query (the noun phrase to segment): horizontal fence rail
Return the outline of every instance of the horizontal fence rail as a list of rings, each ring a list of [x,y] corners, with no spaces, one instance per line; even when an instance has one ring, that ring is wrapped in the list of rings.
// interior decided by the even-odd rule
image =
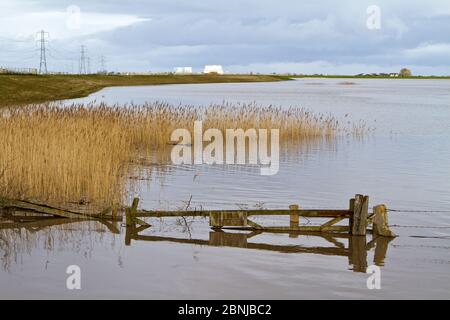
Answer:
[[[301,209],[299,205],[290,205],[288,209],[276,209],[266,210],[262,209],[252,210],[196,210],[158,211],[138,210],[139,199],[135,198],[131,207],[126,209],[127,223],[128,226],[148,226],[148,224],[138,218],[159,218],[182,217],[209,217],[210,225],[212,229],[233,229],[266,231],[289,232],[295,231],[302,232],[346,232],[352,235],[361,236],[365,236],[369,225],[373,225],[372,230],[376,235],[390,237],[395,237],[395,235],[389,228],[387,218],[387,209],[385,205],[378,205],[373,208],[373,212],[370,215],[368,211],[369,205],[369,196],[357,195],[349,201],[349,209],[344,210],[328,209]],[[290,220],[289,226],[263,226],[249,219],[251,216],[289,216]],[[300,225],[301,218],[326,218],[330,220],[318,226]],[[348,220],[347,225],[337,225],[344,220]]]

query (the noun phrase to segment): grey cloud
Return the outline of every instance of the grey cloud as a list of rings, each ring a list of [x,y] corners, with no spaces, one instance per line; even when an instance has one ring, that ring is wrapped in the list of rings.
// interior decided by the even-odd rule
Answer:
[[[33,4],[32,10],[63,10],[67,5],[77,4],[83,11],[116,14],[130,14],[151,20],[91,35],[62,40],[54,45],[76,58],[79,43],[86,43],[93,55],[105,54],[113,68],[124,70],[170,70],[175,66],[187,65],[199,68],[206,63],[215,63],[244,71],[264,70],[264,65],[272,66],[306,65],[310,68],[337,70],[342,71],[347,64],[349,72],[364,65],[368,68],[377,67],[384,70],[402,65],[414,65],[420,69],[436,71],[450,62],[445,50],[423,50],[423,44],[442,44],[442,48],[449,44],[450,4],[447,0],[417,1],[378,1],[381,11],[382,26],[380,30],[370,30],[366,28],[367,8],[373,1],[307,1],[287,0],[283,1],[257,0],[206,1],[202,0],[177,1],[171,0],[100,1],[84,1],[48,0]]]

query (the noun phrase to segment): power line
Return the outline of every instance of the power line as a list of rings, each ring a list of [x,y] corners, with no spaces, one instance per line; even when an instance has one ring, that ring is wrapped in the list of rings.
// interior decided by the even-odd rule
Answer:
[[[50,42],[50,36],[48,32],[42,30],[36,33],[35,42],[36,48],[34,49],[26,45],[27,40],[9,39],[11,38],[0,37],[0,56],[2,56],[2,60],[10,61],[14,62],[19,61],[30,61],[38,58],[39,53],[39,74],[48,74],[48,60],[55,61],[60,64],[65,63],[65,69],[71,69],[73,74],[76,69],[74,70],[73,62],[78,63],[78,74],[89,74],[93,72],[94,67],[91,63],[91,60],[87,53],[86,46],[82,45],[79,55],[73,51],[58,47],[54,47],[55,44]],[[101,69],[106,72],[105,60],[104,56],[101,56],[101,60],[97,62],[101,65]],[[12,44],[7,46],[2,42],[13,42]],[[2,55],[8,55],[5,59]],[[13,44],[17,41],[17,45]]]
[[[56,58],[60,60],[77,60],[79,59],[78,52],[76,55],[73,51],[65,50],[58,48],[58,49],[54,47],[53,46],[51,42],[50,41],[47,45],[47,52],[49,52],[51,54],[56,55]]]

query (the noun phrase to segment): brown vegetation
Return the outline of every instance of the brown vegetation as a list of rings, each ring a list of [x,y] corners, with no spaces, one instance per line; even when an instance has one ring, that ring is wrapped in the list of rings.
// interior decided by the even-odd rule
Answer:
[[[204,120],[204,129],[213,127],[223,130],[227,128],[253,128],[280,129],[280,141],[294,141],[295,143],[327,137],[333,137],[342,129],[337,121],[332,117],[313,114],[303,109],[293,108],[286,110],[272,107],[262,108],[255,105],[215,105],[203,108],[187,107],[183,106],[175,107],[162,103],[155,103],[139,106],[73,105],[66,108],[55,104],[29,105],[24,107],[3,109],[0,116],[0,196],[11,198],[35,200],[52,204],[78,203],[105,206],[123,203],[130,182],[128,178],[137,159],[155,154],[163,154],[172,148],[168,143],[173,130],[179,128],[191,129],[195,120]],[[364,131],[364,125],[360,124],[348,130],[352,132]]]
[[[266,82],[288,80],[287,76],[265,75],[176,75],[171,74],[161,75],[51,75],[0,75],[0,107],[15,105],[21,105],[82,97],[86,96],[105,87],[118,86],[130,86],[153,85],[176,84],[207,83],[248,82]]]

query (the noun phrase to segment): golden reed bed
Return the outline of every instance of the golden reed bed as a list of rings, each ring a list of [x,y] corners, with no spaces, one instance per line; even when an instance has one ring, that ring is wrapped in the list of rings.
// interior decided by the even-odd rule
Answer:
[[[35,200],[51,204],[63,204],[76,203],[100,206],[121,205],[126,198],[126,193],[130,182],[128,178],[133,160],[139,154],[166,154],[171,147],[168,143],[173,130],[180,128],[192,129],[195,120],[203,120],[203,129],[214,128],[220,129],[251,128],[280,129],[280,142],[293,142],[297,144],[307,141],[333,137],[342,131],[354,134],[361,134],[366,128],[361,124],[345,130],[332,116],[316,115],[303,109],[293,108],[288,110],[272,107],[260,107],[254,104],[243,105],[223,104],[200,108],[189,106],[172,106],[165,103],[157,103],[141,105],[113,106],[98,104],[62,106],[54,103],[49,103],[16,108],[3,109],[0,114],[0,196],[9,198]]]

